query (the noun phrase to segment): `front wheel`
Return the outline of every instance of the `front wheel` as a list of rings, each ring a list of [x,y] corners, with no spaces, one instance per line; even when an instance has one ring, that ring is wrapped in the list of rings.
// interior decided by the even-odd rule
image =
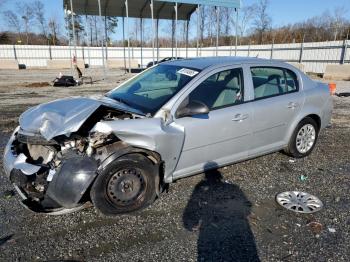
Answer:
[[[309,117],[306,117],[300,122],[294,131],[290,139],[287,149],[285,150],[287,154],[295,158],[302,158],[308,156],[312,151],[316,143],[318,136],[319,129],[317,124],[315,120]]]
[[[136,211],[146,207],[154,201],[156,197],[156,176],[158,175],[157,170],[152,162],[147,158],[140,154],[129,154],[117,159],[107,166],[97,178],[92,187],[90,193],[91,199],[96,209],[104,215],[114,215]]]

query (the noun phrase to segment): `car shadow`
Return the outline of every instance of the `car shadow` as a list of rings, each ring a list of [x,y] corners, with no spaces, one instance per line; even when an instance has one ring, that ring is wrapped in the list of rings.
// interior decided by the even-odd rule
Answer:
[[[205,172],[205,178],[200,182],[196,186],[187,205],[183,215],[183,222],[186,229],[190,231],[199,231],[198,243],[197,244],[198,256],[197,261],[260,261],[257,252],[254,235],[251,230],[247,217],[250,213],[251,208],[251,204],[242,191],[238,186],[230,183],[224,182],[222,174],[216,168]],[[217,166],[214,162],[210,162],[205,165],[205,169],[209,167]]]

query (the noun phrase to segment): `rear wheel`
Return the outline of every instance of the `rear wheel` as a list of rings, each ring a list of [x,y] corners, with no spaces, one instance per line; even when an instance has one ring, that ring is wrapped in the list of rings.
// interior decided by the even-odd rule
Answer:
[[[139,154],[130,154],[117,159],[107,166],[97,178],[93,185],[90,193],[92,201],[96,209],[105,215],[114,215],[136,211],[146,207],[154,201],[156,197],[156,176],[158,175],[157,170],[152,162],[147,158]]]
[[[319,129],[317,124],[315,120],[309,117],[306,117],[300,122],[294,131],[290,139],[287,149],[285,150],[287,154],[291,156],[296,158],[300,158],[305,157],[311,153],[316,143],[318,136]]]

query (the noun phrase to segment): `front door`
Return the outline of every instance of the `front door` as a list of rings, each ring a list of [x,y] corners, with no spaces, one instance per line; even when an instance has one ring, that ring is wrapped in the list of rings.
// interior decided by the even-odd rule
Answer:
[[[222,165],[248,157],[249,144],[251,139],[251,127],[252,111],[250,103],[244,104],[244,91],[243,70],[240,68],[235,68],[215,73],[198,85],[183,102],[185,103],[191,100],[199,101],[207,105],[210,111],[208,114],[175,119],[176,124],[184,127],[185,137],[183,148],[178,164],[174,173],[174,178],[177,178],[197,173],[210,168]]]

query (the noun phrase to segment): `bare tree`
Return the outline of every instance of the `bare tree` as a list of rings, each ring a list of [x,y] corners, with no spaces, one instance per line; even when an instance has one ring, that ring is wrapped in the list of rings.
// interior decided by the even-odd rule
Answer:
[[[220,19],[221,23],[220,24],[222,28],[219,30],[226,36],[228,36],[230,34],[230,30],[232,21],[231,13],[229,8],[225,7],[220,9]]]
[[[259,33],[259,41],[261,45],[263,43],[264,33],[270,29],[272,20],[268,13],[269,1],[270,0],[260,0],[257,5],[256,16],[256,18],[254,22],[255,28]]]
[[[48,23],[48,33],[49,31],[48,37],[50,41],[53,45],[56,45],[58,41],[59,30],[60,26],[56,18],[55,17],[51,17]]]
[[[118,24],[118,20],[117,17],[107,16],[104,17],[105,29],[105,40],[108,42],[106,43],[110,42],[110,34],[117,32],[115,31]],[[137,31],[136,33],[136,41],[137,39]],[[136,25],[136,31],[138,27]],[[136,22],[137,24],[137,21]]]
[[[337,7],[334,9],[333,16],[333,20],[331,24],[334,26],[334,41],[336,41],[338,36],[338,34],[342,34],[341,29],[344,25],[345,17],[347,13],[347,9],[344,7]]]
[[[48,23],[47,25],[44,13],[44,5],[41,1],[37,0],[33,3],[34,16],[40,28],[41,32],[45,39],[46,41],[47,37],[47,29]]]
[[[10,10],[8,10],[3,13],[9,27],[10,28],[15,31],[18,35],[19,36],[19,40],[22,41],[22,37],[21,26],[20,20],[17,14]]]
[[[247,30],[249,25],[252,23],[256,13],[257,13],[257,9],[258,9],[256,4],[252,4],[254,5],[248,5],[243,7],[239,12],[239,19],[238,26],[240,37],[243,37]]]
[[[26,44],[30,43],[29,42],[30,32],[32,27],[32,23],[34,18],[33,13],[34,15],[34,11],[33,9],[29,4],[25,3],[17,2],[16,5],[22,20],[25,34],[26,36]]]

